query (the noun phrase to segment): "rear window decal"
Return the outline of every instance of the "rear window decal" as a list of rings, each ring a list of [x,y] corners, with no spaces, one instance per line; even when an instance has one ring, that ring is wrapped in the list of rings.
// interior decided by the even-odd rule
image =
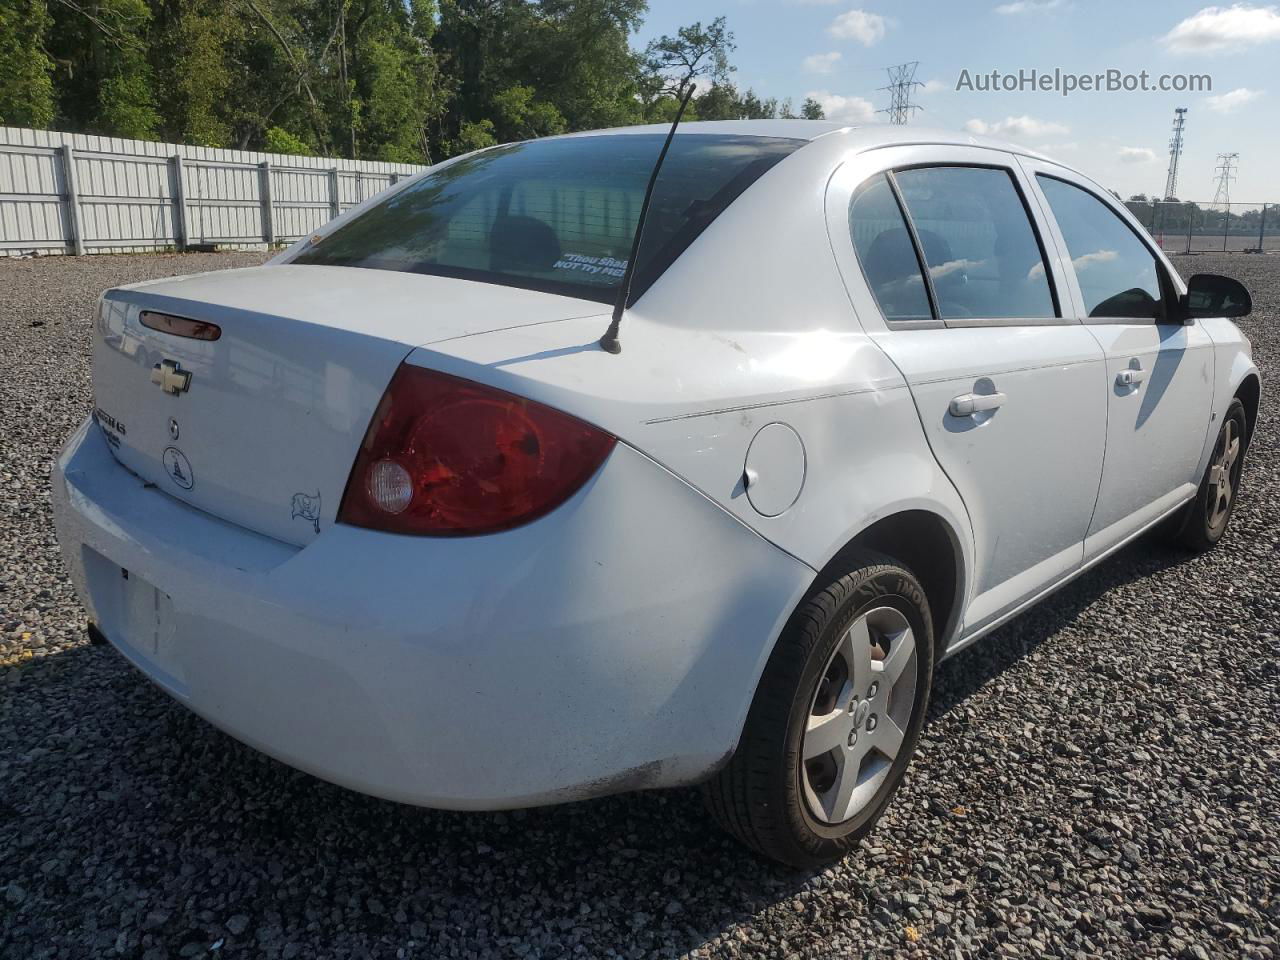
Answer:
[[[612,257],[595,257],[582,254],[570,253],[563,253],[553,266],[554,269],[576,270],[589,274],[601,274],[620,279],[624,274],[628,261],[616,259]]]

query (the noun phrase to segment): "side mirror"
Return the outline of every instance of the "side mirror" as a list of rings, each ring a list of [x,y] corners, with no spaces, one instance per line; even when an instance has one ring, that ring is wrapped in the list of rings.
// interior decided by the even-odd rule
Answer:
[[[1224,276],[1212,274],[1195,274],[1188,280],[1188,290],[1181,303],[1184,321],[1189,322],[1196,318],[1241,317],[1252,312],[1252,301],[1248,290],[1237,280]]]

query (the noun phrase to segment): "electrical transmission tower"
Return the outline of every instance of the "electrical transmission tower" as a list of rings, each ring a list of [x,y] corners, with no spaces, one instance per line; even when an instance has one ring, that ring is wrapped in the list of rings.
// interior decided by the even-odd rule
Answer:
[[[1164,199],[1169,200],[1176,199],[1178,167],[1183,147],[1183,133],[1187,108],[1176,108],[1172,131],[1172,136],[1169,142],[1170,156]]]
[[[889,78],[889,85],[879,89],[890,93],[890,107],[879,111],[888,114],[891,123],[901,125],[908,122],[913,111],[921,108],[910,101],[913,88],[922,87],[923,83],[913,80],[918,66],[918,60],[886,68]]]
[[[1229,203],[1230,185],[1236,178],[1236,172],[1239,152],[1221,153],[1217,155],[1217,165],[1215,172],[1217,183],[1213,204],[1216,205],[1220,204],[1226,207]]]

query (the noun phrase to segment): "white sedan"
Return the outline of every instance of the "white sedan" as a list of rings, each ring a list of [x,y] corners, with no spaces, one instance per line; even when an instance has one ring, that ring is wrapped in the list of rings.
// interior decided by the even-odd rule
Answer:
[[[1248,342],[1229,319],[1251,309],[1238,282],[1201,274],[1185,284],[1133,217],[1088,177],[1020,148],[934,131],[797,121],[687,123],[673,136],[634,257],[637,218],[666,129],[640,127],[498,146],[442,164],[342,216],[263,266],[109,289],[97,305],[93,352],[95,410],[62,451],[53,476],[57,532],[91,627],[169,694],[232,735],[288,763],[361,792],[432,807],[485,811],[702,782],[712,812],[745,843],[786,864],[815,864],[846,853],[886,808],[916,747],[936,664],[1157,525],[1195,550],[1213,546],[1230,521],[1261,389]]]

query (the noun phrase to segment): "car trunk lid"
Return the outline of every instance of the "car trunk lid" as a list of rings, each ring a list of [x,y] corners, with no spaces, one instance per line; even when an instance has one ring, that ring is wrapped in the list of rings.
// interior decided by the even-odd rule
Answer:
[[[182,277],[106,292],[95,324],[93,381],[97,422],[118,460],[138,476],[184,502],[223,519],[301,547],[333,521],[359,445],[394,370],[414,346],[488,331],[597,313],[599,306],[580,300],[462,280],[350,268],[284,265]],[[140,318],[147,310],[218,326],[217,340],[203,340],[150,328]]]

